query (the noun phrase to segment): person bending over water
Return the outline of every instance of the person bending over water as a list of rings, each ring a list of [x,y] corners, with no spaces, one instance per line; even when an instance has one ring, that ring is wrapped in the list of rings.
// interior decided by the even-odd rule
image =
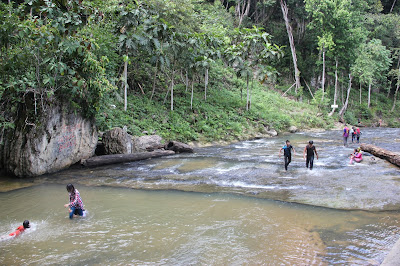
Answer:
[[[354,161],[358,163],[359,163],[363,160],[362,158],[362,154],[360,149],[354,149],[354,153],[352,154],[351,155],[349,164],[352,165]]]
[[[75,187],[71,184],[67,184],[66,188],[69,194],[69,199],[70,203],[69,204],[65,204],[64,207],[69,208],[69,218],[72,219],[74,215],[83,216],[84,212],[84,206],[78,190],[74,188]]]
[[[286,140],[286,145],[283,146],[279,151],[279,158],[281,155],[281,151],[284,150],[284,155],[285,169],[287,172],[288,165],[290,164],[291,160],[291,150],[293,150],[295,157],[295,150],[292,145],[291,145],[289,140]]]
[[[305,147],[303,155],[303,158],[306,159],[306,165],[307,169],[310,165],[310,168],[308,169],[312,170],[313,168],[314,154],[314,152],[318,161],[318,154],[316,149],[314,145],[312,140],[310,140],[308,145]],[[306,156],[307,153],[307,158]]]

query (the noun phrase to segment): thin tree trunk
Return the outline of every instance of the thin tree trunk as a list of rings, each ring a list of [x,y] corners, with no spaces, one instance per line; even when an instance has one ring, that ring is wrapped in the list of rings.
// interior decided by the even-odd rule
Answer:
[[[158,74],[158,59],[156,63],[156,68],[153,79],[152,93],[150,99],[151,101],[153,97],[155,92],[155,86],[156,78]]]
[[[205,90],[204,99],[206,102],[207,98],[207,91],[208,81],[209,73],[208,68],[206,68],[205,73]]]
[[[247,94],[246,107],[247,112],[249,109],[249,101],[250,97],[249,86],[249,75],[247,72],[246,86],[247,84]]]
[[[338,60],[336,56],[336,60],[335,77],[335,83],[334,100],[334,104],[333,102],[334,107],[333,107],[331,112],[327,115],[329,116],[332,116],[336,108],[337,95],[338,79],[338,72],[337,74],[338,66]]]
[[[250,92],[249,107],[249,111],[251,109],[252,101],[252,93],[254,82],[254,78],[252,78],[251,83]]]
[[[344,90],[343,85],[341,88],[341,101],[343,106],[344,104],[344,92],[343,94]],[[344,78],[344,76],[342,72],[342,81]]]
[[[324,90],[325,84],[325,47],[323,43],[323,49],[322,54],[323,60],[323,64],[322,79],[322,101],[324,100],[325,88]]]
[[[175,69],[173,69],[171,79],[171,90],[170,88],[171,92],[171,111],[173,111],[174,94],[174,83]]]
[[[370,107],[370,103],[371,101],[370,102],[371,94],[371,86],[372,86],[370,81],[368,88],[368,108]]]
[[[396,3],[396,0],[394,0],[389,13],[392,13],[394,7]]]
[[[245,0],[239,0],[236,6],[235,10],[237,15],[238,15],[239,19],[239,26],[238,24],[239,28],[245,16],[247,16],[249,12],[250,8],[250,0],[247,0],[247,3],[241,3],[242,1],[245,2]]]
[[[360,81],[360,106],[362,103],[362,85]]]
[[[352,77],[350,72],[349,77],[349,85],[347,91],[347,95],[346,100],[344,104],[339,113],[339,114],[341,121],[344,121],[343,116],[347,109],[349,97],[351,89],[352,83]]]
[[[400,81],[397,81],[397,85],[394,95],[394,100],[392,108],[391,107],[391,112],[393,112],[395,108],[397,96],[400,85]]]
[[[189,91],[188,90],[189,82],[188,76],[188,72],[186,69],[185,73],[186,71],[185,79],[186,77],[185,83],[186,87],[185,92]]]
[[[127,77],[128,61],[128,55],[125,56],[127,57],[125,62],[124,63],[124,111],[127,111],[127,92],[128,86]]]
[[[194,87],[194,78],[193,78],[191,86],[191,111],[193,108],[193,101]]]
[[[286,4],[287,3],[282,0],[280,1],[281,5],[281,8],[286,27],[290,45],[292,56],[295,73],[295,82],[296,86],[295,88],[295,92],[297,95],[297,90],[300,89],[301,85],[300,80],[300,73],[297,66],[297,58],[296,54],[294,41],[292,32],[292,28],[289,22],[288,15],[288,9]]]

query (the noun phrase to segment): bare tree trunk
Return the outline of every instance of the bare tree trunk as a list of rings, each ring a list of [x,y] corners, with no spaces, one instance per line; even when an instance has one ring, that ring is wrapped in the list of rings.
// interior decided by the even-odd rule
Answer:
[[[251,0],[247,0],[247,2],[246,4],[246,0],[239,0],[236,6],[235,11],[237,15],[239,18],[239,26],[238,24],[239,28],[245,16],[247,16],[249,12],[250,8],[250,4]]]
[[[370,81],[368,88],[368,108],[370,107],[370,103],[371,101],[370,102],[371,94],[371,86],[372,86]]]
[[[186,69],[185,82],[186,87],[185,92],[189,91],[188,90],[189,82],[188,76],[188,72]]]
[[[349,85],[347,91],[347,95],[346,100],[344,104],[339,113],[339,114],[341,121],[344,121],[343,116],[347,109],[349,97],[351,89],[352,83],[352,77],[350,72],[349,77]]]
[[[400,155],[397,153],[381,148],[371,144],[361,144],[360,146],[361,150],[372,154],[373,155],[386,160],[393,164],[399,166],[400,168]]]
[[[193,108],[193,101],[194,87],[194,78],[193,78],[191,86],[191,111]]]
[[[397,84],[397,85],[394,95],[394,100],[393,105],[391,109],[391,112],[393,112],[395,108],[397,96],[400,85],[400,81],[398,79]],[[400,72],[400,69],[399,70]]]
[[[281,5],[281,8],[286,27],[290,45],[292,56],[295,73],[295,82],[296,86],[295,88],[295,92],[297,95],[297,90],[301,87],[300,78],[300,73],[297,66],[297,58],[296,54],[294,41],[292,32],[292,28],[289,22],[288,15],[288,9],[286,4],[287,3],[282,0],[280,1]]]
[[[247,112],[249,109],[249,101],[250,97],[249,86],[249,75],[247,72],[247,77],[246,81],[247,87],[247,94],[246,107]]]
[[[174,97],[173,92],[174,94],[174,83],[175,69],[172,70],[171,83],[171,90],[170,88],[171,92],[171,111],[173,111],[173,107]]]
[[[362,85],[360,81],[360,106],[362,103]]]
[[[127,91],[128,87],[127,76],[128,60],[128,54],[126,60],[124,63],[124,111],[127,111]]]
[[[338,72],[337,74],[338,68],[338,60],[336,56],[336,60],[335,77],[335,83],[334,100],[334,104],[333,102],[334,107],[333,107],[331,112],[327,115],[329,116],[332,116],[336,108],[337,95],[338,79]]]
[[[394,0],[389,13],[392,13],[394,7],[396,3],[396,0]]]
[[[325,47],[323,43],[323,49],[322,53],[323,63],[322,80],[322,85],[321,83],[322,91],[322,101],[324,100],[325,88],[324,89],[325,85]]]
[[[204,98],[206,102],[207,99],[207,92],[208,82],[209,72],[208,68],[206,68],[205,73],[205,93]]]
[[[153,79],[152,93],[150,99],[151,101],[153,97],[155,92],[155,86],[156,78],[158,74],[158,59],[156,63],[156,68]]]

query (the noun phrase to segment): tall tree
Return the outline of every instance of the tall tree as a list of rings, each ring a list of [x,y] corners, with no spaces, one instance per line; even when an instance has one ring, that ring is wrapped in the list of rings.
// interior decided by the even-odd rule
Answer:
[[[297,65],[297,59],[294,41],[292,30],[292,28],[289,21],[288,14],[288,9],[287,5],[285,1],[281,0],[280,2],[281,4],[281,8],[286,27],[290,45],[292,55],[293,63],[295,74],[295,85],[296,83],[295,90],[295,91],[297,95],[297,90],[300,89],[301,85],[300,80],[300,72]]]
[[[368,85],[368,107],[370,107],[371,99],[371,95],[372,85],[376,83],[385,79],[388,73],[388,70],[391,64],[390,51],[382,44],[381,40],[373,39],[365,44],[361,46],[358,56],[354,63],[353,68],[352,68],[355,75],[357,75],[361,82]]]

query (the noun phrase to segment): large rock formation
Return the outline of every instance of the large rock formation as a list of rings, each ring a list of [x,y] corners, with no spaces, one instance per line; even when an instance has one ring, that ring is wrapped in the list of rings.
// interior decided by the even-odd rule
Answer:
[[[160,136],[156,135],[145,135],[147,136],[143,136],[134,138],[133,143],[132,152],[142,152],[151,150],[155,150],[163,147],[162,143],[162,139]]]
[[[104,133],[102,138],[102,142],[104,146],[105,154],[131,154],[132,152],[132,137],[127,132],[120,128],[114,128]]]
[[[93,155],[97,143],[98,137],[96,128],[92,120],[83,117],[75,113],[66,111],[61,106],[56,107],[50,107],[46,115],[41,118],[34,124],[27,124],[20,121],[18,125],[12,130],[7,130],[2,137],[3,144],[0,148],[0,163],[6,171],[20,177],[38,176],[47,173],[55,172],[68,167],[78,162],[83,159],[87,159]]]

